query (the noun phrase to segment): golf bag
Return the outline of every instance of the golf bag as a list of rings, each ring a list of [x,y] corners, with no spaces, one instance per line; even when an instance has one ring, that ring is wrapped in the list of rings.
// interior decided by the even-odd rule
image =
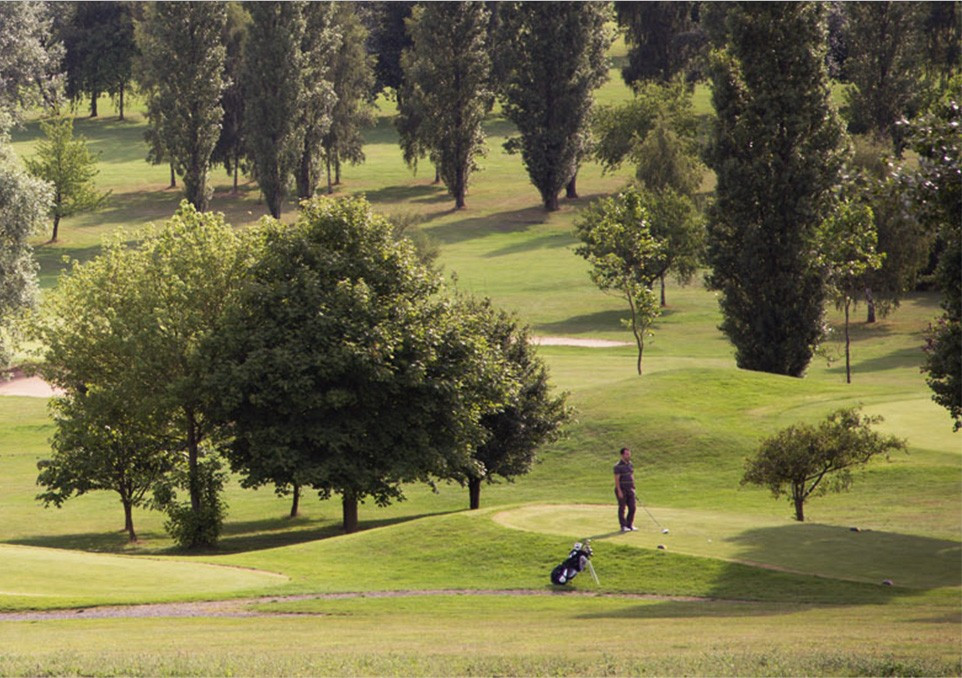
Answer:
[[[586,541],[584,545],[580,542],[575,543],[567,558],[552,570],[550,576],[551,582],[556,585],[564,585],[576,576],[587,567],[597,583],[598,580],[590,560],[593,553],[590,543]]]

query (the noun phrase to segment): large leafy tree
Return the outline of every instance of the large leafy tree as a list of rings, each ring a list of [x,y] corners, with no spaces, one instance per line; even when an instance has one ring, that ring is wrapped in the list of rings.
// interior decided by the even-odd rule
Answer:
[[[882,418],[862,415],[857,409],[843,409],[832,413],[817,425],[795,424],[765,439],[754,456],[746,462],[742,483],[767,487],[775,498],[786,496],[793,504],[796,521],[804,522],[804,505],[811,497],[849,489],[853,481],[852,470],[863,466],[877,456],[887,456],[892,452],[905,449],[905,443],[893,436],[884,436],[872,430],[872,426],[880,422]]]
[[[576,223],[576,234],[582,243],[574,250],[589,263],[591,280],[602,290],[623,298],[629,306],[630,318],[624,323],[632,331],[637,347],[637,373],[641,375],[645,337],[661,312],[657,296],[652,289],[661,272],[663,263],[663,245],[656,240],[651,232],[651,219],[646,195],[634,188],[628,188],[617,195],[597,201],[586,208]]]
[[[496,52],[502,64],[496,69],[500,76],[499,91],[504,100],[504,113],[519,128],[520,140],[509,140],[510,147],[519,147],[523,163],[547,210],[558,210],[558,192],[576,176],[579,162],[584,154],[594,90],[607,80],[608,61],[606,54],[613,37],[607,26],[612,18],[607,4],[589,2],[499,3],[499,27]]]
[[[53,218],[53,228],[50,242],[57,242],[59,225],[62,218],[98,208],[102,205],[110,193],[96,190],[94,179],[99,172],[96,166],[96,157],[90,152],[85,137],[73,137],[73,118],[62,118],[39,124],[45,136],[37,144],[35,156],[24,160],[28,170],[35,176],[49,183],[53,188],[53,200],[50,211]]]
[[[490,63],[487,41],[488,12],[483,2],[458,2],[454,3],[428,3],[416,6],[408,23],[413,46],[402,55],[403,76],[408,85],[405,96],[417,100],[409,103],[419,113],[417,137],[437,165],[443,182],[455,200],[456,209],[466,207],[466,194],[471,174],[478,169],[477,160],[484,152],[483,120],[492,100],[489,81]]]
[[[479,509],[482,484],[495,482],[498,477],[510,480],[529,472],[535,461],[537,450],[561,436],[563,427],[572,417],[572,409],[566,404],[566,394],[552,394],[547,365],[537,354],[528,328],[520,324],[516,317],[494,307],[488,299],[481,301],[466,298],[462,303],[463,311],[486,337],[491,346],[500,352],[517,386],[501,409],[484,415],[480,422],[488,433],[486,441],[474,450],[470,466],[454,477],[469,486],[469,509]]]
[[[101,392],[128,419],[154,422],[158,433],[171,441],[167,451],[176,454],[190,500],[186,515],[187,532],[181,531],[181,543],[188,546],[206,546],[218,537],[203,517],[217,515],[216,496],[211,496],[205,457],[211,457],[216,447],[204,386],[210,359],[201,349],[233,297],[249,265],[249,241],[225,224],[221,215],[199,212],[186,201],[163,227],[148,235],[137,250],[128,248],[121,234],[107,245],[101,255],[85,264],[77,263],[60,280],[56,293],[50,296],[50,310],[37,325],[36,334],[42,346],[40,371],[46,380],[64,390],[74,400],[87,393]],[[97,408],[95,420],[103,421],[106,405]],[[84,408],[72,410],[79,416],[95,417]],[[100,449],[107,454],[113,449],[104,443]]]
[[[341,494],[345,532],[358,529],[358,503],[369,497],[380,505],[403,497],[401,483],[445,476],[468,465],[470,454],[486,437],[480,418],[501,404],[513,381],[496,352],[491,351],[485,338],[439,294],[440,278],[421,264],[411,243],[396,239],[390,222],[374,213],[363,199],[316,199],[306,204],[293,226],[272,222],[265,228],[263,254],[211,345],[212,355],[218,356],[213,378],[222,422],[230,425],[229,459],[248,484],[311,487],[322,495]]]
[[[97,104],[100,94],[107,93],[118,98],[119,118],[123,121],[125,95],[133,76],[133,62],[137,52],[134,36],[134,22],[129,2],[73,2],[71,18],[64,28],[65,63],[67,75],[67,94],[73,101],[89,95],[91,118],[98,115]]]
[[[207,210],[212,191],[209,178],[212,153],[219,136],[223,115],[221,99],[225,87],[224,72],[226,53],[223,37],[227,14],[225,2],[178,2],[149,4],[144,11],[144,18],[136,34],[147,93],[148,119],[175,171],[183,177],[185,198],[201,211]]]
[[[733,3],[725,5],[726,47],[713,56],[713,101],[717,113],[708,159],[717,176],[716,199],[711,210],[708,228],[709,285],[719,291],[723,320],[721,328],[735,346],[738,367],[793,376],[802,376],[822,335],[825,289],[815,249],[815,232],[831,208],[844,156],[845,136],[832,106],[824,59],[824,35],[821,6],[813,3]]]
[[[368,31],[361,22],[355,5],[351,3],[337,3],[334,7],[332,19],[334,29],[339,36],[336,47],[330,51],[330,62],[329,72],[336,100],[331,113],[331,125],[322,142],[327,173],[328,193],[333,193],[333,184],[339,184],[342,163],[360,164],[365,160],[362,131],[373,124],[374,118],[370,100],[374,84],[373,57],[364,49]]]

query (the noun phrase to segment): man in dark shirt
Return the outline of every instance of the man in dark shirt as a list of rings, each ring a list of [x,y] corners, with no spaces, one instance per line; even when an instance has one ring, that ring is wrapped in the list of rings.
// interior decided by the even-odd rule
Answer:
[[[621,449],[621,459],[614,467],[614,476],[615,492],[618,502],[618,514],[621,531],[625,532],[637,530],[633,523],[636,509],[635,488],[633,473],[633,466],[630,460],[631,456],[630,449],[626,447]]]

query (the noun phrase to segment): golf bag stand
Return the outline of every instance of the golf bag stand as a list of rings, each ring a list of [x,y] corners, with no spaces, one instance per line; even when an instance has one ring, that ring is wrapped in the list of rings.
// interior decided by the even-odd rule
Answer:
[[[565,560],[551,571],[550,578],[552,583],[556,585],[565,585],[579,573],[587,568],[590,572],[596,583],[600,583],[595,572],[590,560],[593,553],[589,539],[583,544],[577,541]]]

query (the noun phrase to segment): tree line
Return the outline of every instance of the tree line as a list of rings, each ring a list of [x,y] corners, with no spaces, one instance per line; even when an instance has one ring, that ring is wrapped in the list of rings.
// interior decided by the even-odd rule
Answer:
[[[553,394],[546,369],[519,320],[484,301],[444,289],[439,272],[421,262],[415,247],[361,198],[319,198],[305,203],[293,226],[270,219],[249,230],[235,230],[219,215],[199,212],[187,200],[167,223],[130,250],[119,233],[93,261],[75,263],[45,300],[31,327],[43,347],[38,373],[65,393],[54,399],[53,456],[40,462],[41,501],[58,506],[72,496],[106,489],[120,494],[130,540],[136,539],[131,510],[146,505],[167,512],[167,529],[183,547],[209,546],[216,542],[226,509],[222,494],[226,460],[245,487],[271,486],[291,498],[295,516],[302,490],[342,497],[344,531],[358,529],[358,504],[368,499],[381,506],[403,498],[404,483],[452,480],[468,487],[470,508],[478,508],[482,483],[527,473],[539,447],[557,437],[571,413],[564,394]]]

